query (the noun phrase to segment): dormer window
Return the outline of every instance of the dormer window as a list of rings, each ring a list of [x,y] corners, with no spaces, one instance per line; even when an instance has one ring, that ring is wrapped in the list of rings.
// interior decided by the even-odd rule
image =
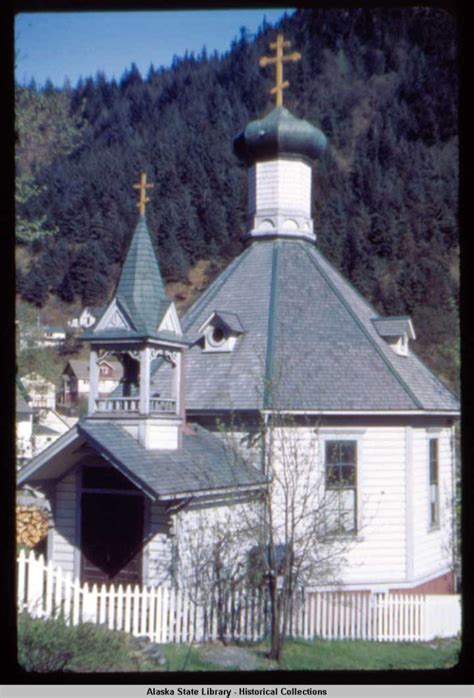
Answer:
[[[227,339],[227,335],[225,329],[219,326],[215,326],[208,334],[207,338],[209,343],[214,347],[218,347],[222,345]]]
[[[199,329],[202,347],[204,352],[230,352],[234,350],[238,338],[244,331],[239,319],[237,315],[233,313],[214,311],[207,319]]]
[[[406,316],[393,316],[395,317],[377,318],[372,320],[377,332],[387,343],[394,352],[400,356],[408,356],[409,350],[409,339],[415,339],[416,337],[411,319]]]

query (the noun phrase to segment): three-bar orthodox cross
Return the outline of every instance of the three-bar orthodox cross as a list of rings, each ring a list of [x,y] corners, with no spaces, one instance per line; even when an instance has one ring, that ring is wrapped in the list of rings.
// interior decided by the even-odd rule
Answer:
[[[142,172],[140,182],[133,185],[134,188],[140,190],[140,198],[137,204],[141,216],[144,216],[145,212],[145,206],[150,200],[146,195],[146,189],[152,188],[154,185],[150,183],[147,184],[146,174]]]
[[[275,102],[277,107],[283,105],[283,89],[289,86],[289,81],[283,81],[283,63],[291,61],[293,62],[301,59],[301,54],[296,51],[290,54],[284,55],[284,48],[289,48],[291,42],[284,39],[282,34],[278,34],[275,42],[270,44],[270,49],[275,49],[276,55],[272,57],[265,56],[261,57],[259,62],[260,66],[264,67],[268,65],[275,64],[276,68],[276,86],[271,90],[271,94],[275,94]]]

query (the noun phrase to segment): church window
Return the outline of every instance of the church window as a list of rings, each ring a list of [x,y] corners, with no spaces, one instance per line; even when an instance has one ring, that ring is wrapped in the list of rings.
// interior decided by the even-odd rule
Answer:
[[[329,534],[355,533],[357,528],[357,441],[347,440],[329,441],[325,442],[325,483],[328,496],[326,511],[326,529]]]
[[[429,527],[432,528],[439,526],[439,439],[430,439],[429,442]]]
[[[198,331],[201,336],[201,345],[204,352],[230,352],[234,350],[238,338],[244,331],[241,323],[237,315],[233,312],[221,311],[213,311],[211,314],[201,326]]]

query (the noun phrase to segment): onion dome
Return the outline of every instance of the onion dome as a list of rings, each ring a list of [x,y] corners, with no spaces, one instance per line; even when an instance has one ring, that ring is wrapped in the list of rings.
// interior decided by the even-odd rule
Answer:
[[[264,160],[276,158],[280,156],[298,156],[308,159],[313,159],[322,155],[326,147],[327,139],[323,132],[305,120],[296,118],[285,106],[275,107],[265,118],[250,122],[234,139],[234,153],[249,164],[259,160]]]

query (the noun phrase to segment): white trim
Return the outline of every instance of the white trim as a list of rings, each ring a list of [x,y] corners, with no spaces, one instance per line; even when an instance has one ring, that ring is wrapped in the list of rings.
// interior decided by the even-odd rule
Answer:
[[[149,573],[150,551],[150,540],[148,540],[151,529],[151,503],[150,498],[144,497],[144,507],[143,512],[144,516],[143,527],[143,544],[141,549],[142,551],[142,584],[145,586],[150,585]]]
[[[182,491],[174,493],[159,495],[157,501],[163,503],[169,500],[180,499],[184,497],[190,497],[194,498],[199,497],[222,495],[229,494],[238,494],[242,491],[245,492],[250,491],[259,490],[267,486],[267,481],[260,484],[248,485],[237,485],[229,487],[202,490]]]
[[[123,328],[127,329],[131,329],[130,325],[125,319],[122,312],[120,311],[118,307],[116,298],[114,297],[111,302],[109,306],[104,313],[101,318],[99,322],[92,331],[94,334],[101,331],[106,329],[115,328],[116,326],[111,325],[111,321],[116,313],[120,320],[123,324]]]
[[[408,425],[405,429],[405,572],[407,581],[411,582],[414,578],[414,550],[415,510],[413,498],[414,496],[414,480],[413,457],[413,428]]]
[[[327,416],[337,415],[345,416],[358,415],[365,416],[400,416],[460,416],[461,410],[372,410],[304,410],[281,410],[261,409],[261,413],[270,415],[276,412],[282,414],[294,415]],[[205,414],[205,411],[200,411],[194,410],[193,413]]]
[[[420,586],[454,571],[450,568],[445,568],[419,578],[415,578],[411,581],[401,580],[393,580],[377,582],[367,580],[362,582],[334,585],[314,585],[308,584],[305,588],[306,591],[369,591],[373,593],[379,593],[388,592],[389,589],[409,589]]]
[[[427,479],[427,490],[428,507],[426,512],[427,522],[426,532],[429,533],[441,530],[442,526],[441,506],[440,497],[440,460],[441,434],[426,433],[426,445],[424,471],[425,469],[425,482]],[[431,523],[431,481],[431,441],[437,441],[436,452],[436,474],[437,478],[436,489],[436,507],[437,519]]]
[[[326,469],[326,452],[325,443],[332,440],[337,441],[355,441],[357,445],[356,448],[356,485],[355,489],[356,497],[356,529],[354,533],[347,531],[347,536],[353,536],[357,539],[363,526],[362,503],[362,495],[364,491],[364,467],[363,438],[365,430],[359,432],[349,429],[342,428],[331,430],[327,429],[325,432],[320,434],[319,442],[320,446],[319,461],[325,489],[326,489],[325,479]],[[343,533],[336,536],[338,538],[346,535]]]
[[[161,322],[157,329],[157,332],[162,331],[171,331],[175,332],[178,336],[182,337],[182,331],[181,326],[174,302],[171,302],[170,306],[163,317]]]
[[[18,473],[18,477],[17,484],[20,485],[48,461],[55,456],[62,450],[73,442],[75,438],[81,438],[76,426],[73,426],[70,430],[62,435],[49,446],[32,459],[28,465],[23,470]]]
[[[150,337],[145,334],[139,336],[127,337],[128,336],[108,338],[101,337],[97,338],[91,337],[87,337],[87,342],[89,342],[93,345],[105,346],[110,347],[109,352],[118,352],[122,351],[119,345],[136,345],[141,342],[146,342],[150,345],[162,348],[165,347],[170,347],[174,349],[178,347],[189,346],[189,344],[186,340],[176,341],[151,337]],[[118,344],[120,348],[116,348]]]
[[[363,436],[367,432],[367,428],[354,428],[342,426],[336,426],[332,427],[320,427],[317,432],[323,436],[330,435],[334,435],[338,436],[343,435],[347,435],[348,437],[355,436]]]
[[[203,333],[207,326],[217,314],[217,311],[214,310],[201,325],[197,330],[197,334],[200,335]]]
[[[80,579],[81,571],[82,543],[81,537],[82,517],[82,468],[76,467],[74,472],[75,482],[75,535],[73,557],[73,569],[75,579]]]

